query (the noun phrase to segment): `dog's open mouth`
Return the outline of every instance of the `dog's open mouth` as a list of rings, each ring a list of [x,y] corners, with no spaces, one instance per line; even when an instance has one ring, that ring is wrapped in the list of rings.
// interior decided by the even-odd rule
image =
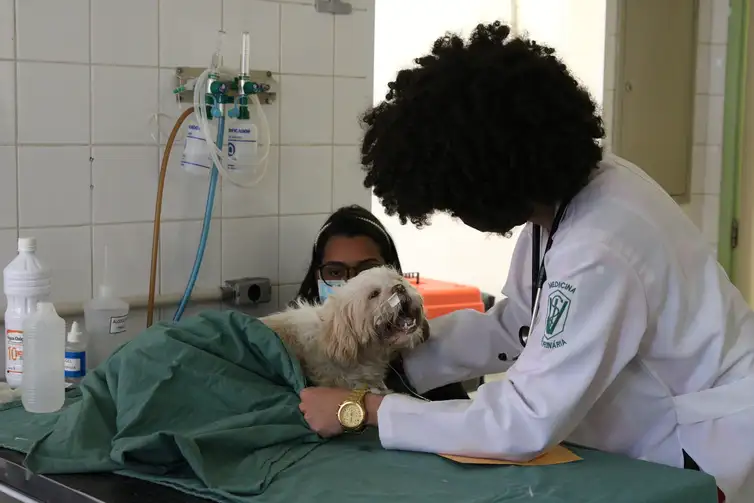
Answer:
[[[402,305],[397,317],[391,324],[395,332],[409,333],[414,330],[417,326],[417,321],[415,317],[409,313],[408,309]]]
[[[382,332],[389,338],[397,338],[412,333],[418,326],[420,311],[414,308],[410,299],[404,295],[394,294],[385,303],[380,313],[375,320],[377,325],[382,327]]]

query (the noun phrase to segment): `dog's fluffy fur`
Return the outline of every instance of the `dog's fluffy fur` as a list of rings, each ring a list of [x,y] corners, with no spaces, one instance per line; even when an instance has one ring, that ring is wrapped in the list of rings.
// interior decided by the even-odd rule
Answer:
[[[352,389],[365,386],[374,391],[388,392],[384,382],[390,363],[401,350],[412,348],[426,340],[429,334],[421,296],[399,273],[387,266],[365,271],[338,288],[320,305],[300,301],[296,306],[260,319],[276,333],[300,362],[307,377],[314,385],[347,388]],[[401,301],[397,313],[385,308],[386,300],[397,293]]]

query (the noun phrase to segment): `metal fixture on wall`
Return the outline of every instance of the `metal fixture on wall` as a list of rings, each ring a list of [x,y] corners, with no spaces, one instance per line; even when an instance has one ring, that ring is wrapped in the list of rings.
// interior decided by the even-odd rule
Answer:
[[[261,89],[257,94],[262,104],[270,104],[275,101],[280,87],[270,71],[258,70],[251,70],[249,73],[249,79],[259,85]],[[182,102],[191,102],[193,98],[193,87],[188,88],[183,86],[185,83],[194,80],[200,76],[205,69],[198,67],[178,67],[175,74],[178,99]],[[237,71],[225,68],[221,68],[219,72],[220,81],[233,82],[237,74]],[[228,96],[234,97],[237,96],[237,90],[229,85]]]
[[[352,13],[352,6],[350,3],[339,0],[315,0],[315,10],[320,13],[326,13],[338,15],[347,15]]]

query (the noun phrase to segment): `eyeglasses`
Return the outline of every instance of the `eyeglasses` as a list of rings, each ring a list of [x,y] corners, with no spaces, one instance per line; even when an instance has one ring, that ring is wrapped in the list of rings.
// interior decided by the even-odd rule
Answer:
[[[346,281],[367,270],[385,265],[377,260],[368,260],[358,264],[353,267],[341,262],[327,262],[319,267],[319,274],[321,279],[329,286],[334,286],[330,282]]]

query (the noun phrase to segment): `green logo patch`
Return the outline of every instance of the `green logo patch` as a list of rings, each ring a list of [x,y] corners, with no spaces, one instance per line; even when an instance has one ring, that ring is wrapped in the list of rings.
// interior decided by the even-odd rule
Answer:
[[[551,289],[548,298],[545,325],[544,336],[542,340],[542,346],[548,349],[560,347],[567,343],[562,337],[568,318],[572,302],[572,296],[577,290],[567,283],[554,281],[548,285]]]

